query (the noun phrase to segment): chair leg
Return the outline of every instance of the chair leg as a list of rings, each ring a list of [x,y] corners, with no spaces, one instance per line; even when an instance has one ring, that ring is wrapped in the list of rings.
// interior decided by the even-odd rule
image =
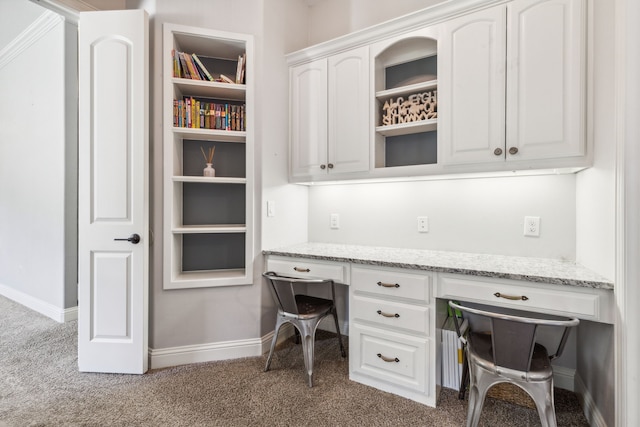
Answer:
[[[337,311],[334,306],[332,313],[334,319],[337,335],[337,337],[339,342],[342,358],[346,357],[346,352],[343,344],[342,337],[340,330],[337,314]]]
[[[313,373],[314,355],[315,333],[317,325],[320,319],[315,319],[312,321],[298,321],[297,324],[299,327],[301,337],[303,353],[304,363],[307,375],[308,383],[309,387],[313,387]]]
[[[466,352],[463,352],[463,365],[461,381],[459,389],[458,400],[464,400],[467,387],[469,380],[469,367]]]
[[[552,378],[551,380],[539,383],[527,383],[527,390],[532,396],[534,401],[543,427],[556,427],[557,424],[554,403],[553,384]]]
[[[266,364],[264,370],[265,373],[269,370],[274,351],[276,346],[277,340],[278,335],[280,327],[285,323],[280,316],[278,316],[271,345],[269,355],[267,359]]]
[[[467,427],[474,427],[478,426],[487,391],[493,384],[492,377],[483,375],[483,370],[470,364],[469,367],[470,382],[469,391],[469,399],[467,421]]]

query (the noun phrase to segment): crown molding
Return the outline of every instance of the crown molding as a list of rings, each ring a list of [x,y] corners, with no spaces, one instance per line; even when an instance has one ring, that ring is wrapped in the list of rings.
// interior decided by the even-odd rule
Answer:
[[[60,23],[64,21],[63,17],[51,11],[46,11],[41,15],[14,39],[0,50],[0,70],[9,63]]]
[[[66,20],[77,25],[79,18],[79,13],[86,11],[96,11],[100,9],[82,0],[29,0],[62,16]]]

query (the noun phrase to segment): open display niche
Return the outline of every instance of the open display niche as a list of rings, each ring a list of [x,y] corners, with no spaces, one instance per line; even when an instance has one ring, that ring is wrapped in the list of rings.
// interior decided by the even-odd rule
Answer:
[[[374,168],[383,168],[434,165],[438,162],[437,112],[437,39],[427,30],[422,30],[392,40],[378,43],[372,47],[374,59],[373,79],[375,98],[372,115],[374,121]]]

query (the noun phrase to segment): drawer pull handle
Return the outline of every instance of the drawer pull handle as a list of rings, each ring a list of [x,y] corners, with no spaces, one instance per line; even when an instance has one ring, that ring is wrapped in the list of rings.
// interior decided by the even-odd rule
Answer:
[[[495,295],[494,296],[499,298],[503,298],[511,300],[519,300],[526,301],[530,298],[524,295],[520,296],[507,295],[499,293],[501,292],[497,292],[493,294]]]
[[[377,314],[382,315],[382,316],[391,318],[392,317],[398,318],[401,316],[397,313],[393,314],[380,311],[382,310],[377,310]]]
[[[394,362],[398,363],[399,361],[400,360],[396,357],[397,358],[391,358],[383,356],[381,353],[378,353],[377,356],[383,360],[385,362]]]
[[[400,285],[396,283],[395,284],[380,282],[381,281],[377,282],[377,285],[380,286],[388,288],[399,288],[400,286]]]
[[[310,269],[308,268],[304,268],[294,267],[293,269],[298,272],[302,272],[306,273],[310,272]]]

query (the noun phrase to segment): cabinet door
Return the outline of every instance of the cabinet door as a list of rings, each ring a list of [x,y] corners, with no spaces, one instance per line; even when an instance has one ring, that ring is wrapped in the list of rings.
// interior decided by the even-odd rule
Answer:
[[[291,106],[290,115],[291,119],[290,128],[291,176],[308,176],[326,173],[327,157],[327,62],[325,58],[310,63],[291,68],[290,73],[290,80]]]
[[[448,164],[504,162],[505,116],[505,90],[506,10],[504,6],[500,6],[445,22],[439,50],[439,92],[438,96],[439,120],[438,129],[441,133],[442,151],[441,163]]]
[[[369,49],[367,46],[329,57],[328,64],[328,167],[329,173],[368,171],[369,163],[369,103],[370,99],[369,90]]]
[[[584,133],[584,36],[585,8],[583,0],[517,0],[507,6],[508,16],[507,111],[507,150],[513,147],[519,149],[516,155],[507,155],[507,159],[519,160],[553,158],[583,155],[585,150]]]

